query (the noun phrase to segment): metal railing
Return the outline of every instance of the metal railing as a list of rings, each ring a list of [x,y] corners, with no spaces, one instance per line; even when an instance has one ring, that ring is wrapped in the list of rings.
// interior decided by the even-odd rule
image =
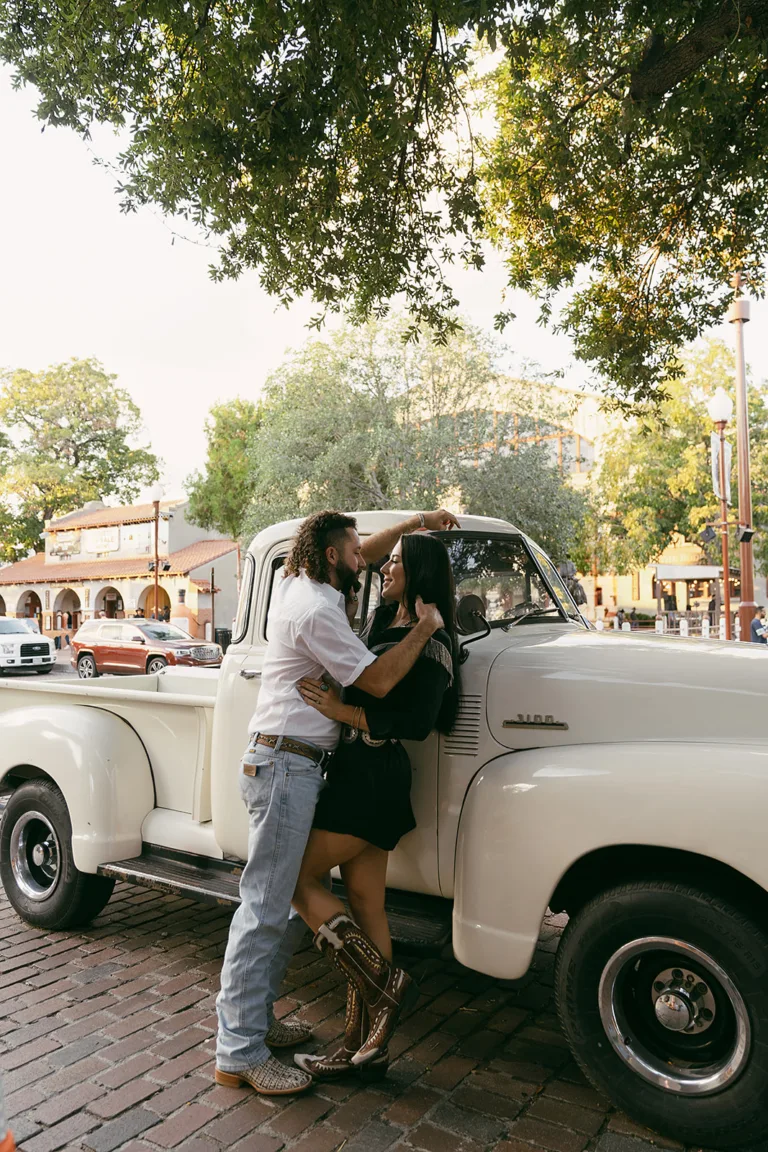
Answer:
[[[707,639],[725,639],[725,617],[721,614],[718,620],[709,611],[697,612],[662,611],[652,620],[645,619],[632,621],[629,616],[625,616],[621,625],[617,616],[595,622],[598,630],[640,631],[644,632],[653,631],[657,633],[683,637]],[[731,612],[731,633],[733,639],[740,639],[740,621],[738,612]]]

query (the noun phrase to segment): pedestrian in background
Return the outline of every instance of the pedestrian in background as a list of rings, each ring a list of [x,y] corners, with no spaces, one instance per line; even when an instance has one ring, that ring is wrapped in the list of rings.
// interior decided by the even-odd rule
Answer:
[[[751,623],[750,630],[750,638],[751,642],[762,644],[768,644],[768,630],[765,619],[765,609],[761,607],[757,611]]]

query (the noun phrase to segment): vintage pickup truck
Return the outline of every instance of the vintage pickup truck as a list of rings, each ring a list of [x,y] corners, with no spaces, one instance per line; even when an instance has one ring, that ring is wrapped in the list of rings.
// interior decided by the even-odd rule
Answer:
[[[546,908],[569,914],[556,965],[556,992],[562,1024],[575,1056],[594,1084],[637,1120],[687,1142],[720,1148],[748,1147],[768,1133],[768,733],[768,657],[763,647],[595,631],[584,621],[551,561],[529,538],[504,521],[463,516],[461,529],[442,536],[451,554],[463,631],[462,700],[453,733],[411,745],[417,827],[390,858],[394,934],[438,947],[450,932],[456,957],[469,967],[502,979],[521,978],[531,961]],[[259,686],[271,594],[297,525],[290,521],[261,532],[247,551],[234,637],[220,672],[168,670],[158,675],[90,682],[0,683],[0,789],[8,796],[0,833],[0,874],[9,899],[22,918],[47,930],[83,923],[104,908],[117,878],[233,904],[247,840],[247,822],[238,787],[238,765]],[[398,521],[405,513],[359,513],[359,529],[364,536]],[[361,616],[379,600],[380,575],[367,570]]]

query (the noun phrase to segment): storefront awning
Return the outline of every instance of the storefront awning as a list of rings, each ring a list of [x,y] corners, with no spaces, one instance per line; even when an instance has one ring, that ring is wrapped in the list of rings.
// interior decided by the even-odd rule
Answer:
[[[657,581],[703,581],[721,578],[722,570],[721,566],[705,565],[683,565],[657,564],[655,568]]]

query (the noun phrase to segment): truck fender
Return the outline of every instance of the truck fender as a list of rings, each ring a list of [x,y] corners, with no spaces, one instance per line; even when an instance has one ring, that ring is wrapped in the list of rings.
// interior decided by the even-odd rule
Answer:
[[[92,707],[43,706],[14,709],[0,715],[0,790],[6,777],[33,778],[44,772],[58,786],[67,804],[72,826],[72,849],[75,866],[82,872],[95,873],[100,864],[139,855],[142,847],[141,824],[154,806],[154,784],[148,756],[140,738],[125,720],[107,711]]]
[[[530,964],[547,906],[559,882],[573,864],[597,849],[631,845],[685,851],[723,863],[768,890],[768,860],[764,848],[764,814],[768,806],[768,744],[640,742],[633,743],[568,746],[509,753],[489,762],[474,777],[466,793],[459,825],[456,860],[454,919],[454,951],[462,964],[497,978],[514,979],[523,976]]]

